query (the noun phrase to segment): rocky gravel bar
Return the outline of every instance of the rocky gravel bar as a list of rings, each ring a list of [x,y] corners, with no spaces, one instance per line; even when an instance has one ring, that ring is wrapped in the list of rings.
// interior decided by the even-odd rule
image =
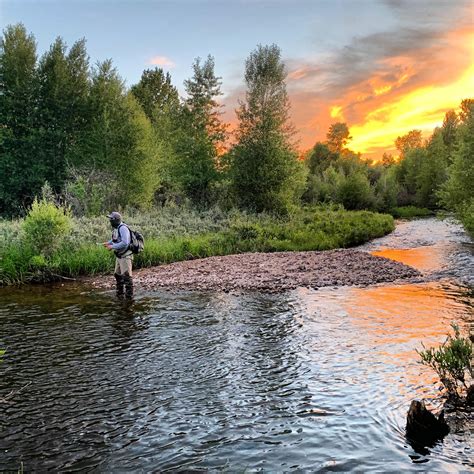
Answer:
[[[178,262],[134,271],[134,283],[137,289],[154,290],[161,288],[206,291],[221,291],[252,290],[275,293],[300,287],[316,288],[332,286],[365,286],[421,276],[420,272],[411,267],[386,258],[372,255],[366,252],[348,249],[340,249],[328,251],[253,253],[212,257]],[[93,278],[93,286],[103,288],[112,288],[114,284],[114,277]]]

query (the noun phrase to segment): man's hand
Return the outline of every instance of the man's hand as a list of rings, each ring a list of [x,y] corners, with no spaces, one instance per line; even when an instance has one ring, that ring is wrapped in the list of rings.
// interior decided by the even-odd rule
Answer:
[[[113,249],[112,248],[112,245],[108,242],[103,242],[103,246],[109,250]]]

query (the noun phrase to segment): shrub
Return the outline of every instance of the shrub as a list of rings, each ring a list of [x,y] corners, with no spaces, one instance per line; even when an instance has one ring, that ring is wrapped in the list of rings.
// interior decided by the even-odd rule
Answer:
[[[344,206],[347,210],[368,209],[374,206],[374,198],[373,191],[366,175],[361,172],[356,172],[356,173],[349,175],[340,186],[338,190],[338,199]]]
[[[471,198],[470,201],[465,202],[457,208],[457,216],[460,220],[464,226],[467,231],[474,237],[474,198]]]
[[[72,221],[67,210],[43,199],[39,201],[35,199],[29,212],[23,223],[23,228],[25,235],[26,242],[32,247],[35,252],[46,257],[50,257],[59,247],[72,228]]]
[[[390,210],[391,215],[396,218],[409,219],[417,217],[423,217],[432,216],[434,212],[429,209],[412,206],[405,206],[401,207],[395,207]]]
[[[470,339],[461,337],[458,325],[453,324],[454,336],[449,335],[445,341],[440,347],[427,349],[423,346],[424,350],[418,352],[421,358],[423,364],[427,365],[433,368],[439,376],[441,381],[446,388],[449,394],[455,398],[459,398],[462,387],[468,388],[466,383],[468,378],[473,379],[474,375],[472,364],[473,350],[473,344]]]

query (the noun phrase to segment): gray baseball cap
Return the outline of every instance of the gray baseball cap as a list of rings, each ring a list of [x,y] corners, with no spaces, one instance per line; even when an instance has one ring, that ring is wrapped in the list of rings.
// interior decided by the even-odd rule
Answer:
[[[109,219],[120,220],[122,219],[121,213],[114,211],[107,216]]]

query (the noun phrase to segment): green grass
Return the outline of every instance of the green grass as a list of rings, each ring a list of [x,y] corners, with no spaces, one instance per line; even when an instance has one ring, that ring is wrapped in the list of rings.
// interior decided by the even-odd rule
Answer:
[[[392,216],[364,211],[349,211],[325,208],[305,208],[285,218],[277,218],[267,215],[253,215],[237,212],[225,215],[216,210],[201,214],[190,211],[174,212],[174,216],[153,214],[132,216],[126,220],[132,227],[140,230],[145,236],[145,250],[135,257],[134,268],[146,267],[179,261],[233,253],[322,250],[351,247],[388,233],[395,228]],[[40,255],[35,255],[32,249],[22,242],[21,231],[17,237],[0,247],[0,284],[5,285],[35,281],[48,281],[63,277],[73,277],[113,272],[114,256],[96,243],[109,238],[110,228],[105,218],[82,219],[75,219],[73,232],[59,249],[47,259]],[[15,226],[11,223],[0,222],[0,230],[2,225]]]
[[[425,208],[421,208],[414,206],[406,206],[402,207],[396,207],[391,209],[390,213],[393,217],[398,218],[407,219],[411,219],[419,217],[425,217],[434,215],[434,212],[432,210]]]

